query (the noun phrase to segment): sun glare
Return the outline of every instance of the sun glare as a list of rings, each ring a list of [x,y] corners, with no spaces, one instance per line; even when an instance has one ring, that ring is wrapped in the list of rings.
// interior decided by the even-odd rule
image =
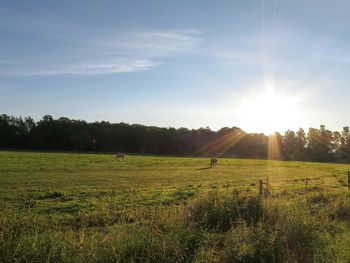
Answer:
[[[298,127],[298,121],[300,116],[299,112],[300,112],[299,108],[297,104],[298,101],[296,97],[290,94],[278,93],[272,85],[268,85],[266,88],[259,92],[256,91],[252,94],[243,98],[239,107],[239,121],[240,127],[248,132],[262,132],[266,134],[271,134],[275,132],[283,132],[289,129],[294,129]]]

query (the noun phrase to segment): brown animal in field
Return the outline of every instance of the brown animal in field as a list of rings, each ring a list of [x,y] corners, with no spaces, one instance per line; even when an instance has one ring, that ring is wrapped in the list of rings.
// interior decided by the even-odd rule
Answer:
[[[123,153],[116,153],[115,158],[116,156],[116,160],[124,160],[125,158],[125,154]]]
[[[211,167],[215,167],[217,163],[217,159],[213,157],[212,159],[211,157],[210,166]]]

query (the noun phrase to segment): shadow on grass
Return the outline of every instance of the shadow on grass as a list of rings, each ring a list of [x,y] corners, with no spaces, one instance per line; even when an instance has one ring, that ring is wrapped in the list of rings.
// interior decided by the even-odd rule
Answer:
[[[210,165],[209,167],[199,168],[195,170],[204,170],[211,169]]]

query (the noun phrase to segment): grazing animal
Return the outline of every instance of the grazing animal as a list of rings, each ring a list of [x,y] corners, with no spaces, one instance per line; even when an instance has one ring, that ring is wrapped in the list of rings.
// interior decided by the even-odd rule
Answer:
[[[125,158],[125,154],[123,153],[116,153],[115,158],[116,156],[116,160],[124,160]]]
[[[217,163],[217,159],[213,157],[212,159],[211,157],[210,166],[211,167],[215,167]]]

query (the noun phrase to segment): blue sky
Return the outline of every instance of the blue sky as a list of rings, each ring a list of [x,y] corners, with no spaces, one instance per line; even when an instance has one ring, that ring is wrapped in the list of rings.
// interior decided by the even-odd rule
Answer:
[[[238,126],[253,132],[279,130],[316,127],[324,123],[329,129],[338,130],[350,123],[348,109],[350,94],[349,79],[350,45],[350,3],[346,1],[286,0],[230,1],[90,1],[0,1],[0,113],[27,116],[31,116],[38,120],[44,115],[62,116],[90,121],[103,120],[161,126],[196,128],[208,126],[215,130],[225,126]],[[270,99],[261,99],[269,88],[273,89],[280,103]],[[269,110],[260,110],[266,106]]]

